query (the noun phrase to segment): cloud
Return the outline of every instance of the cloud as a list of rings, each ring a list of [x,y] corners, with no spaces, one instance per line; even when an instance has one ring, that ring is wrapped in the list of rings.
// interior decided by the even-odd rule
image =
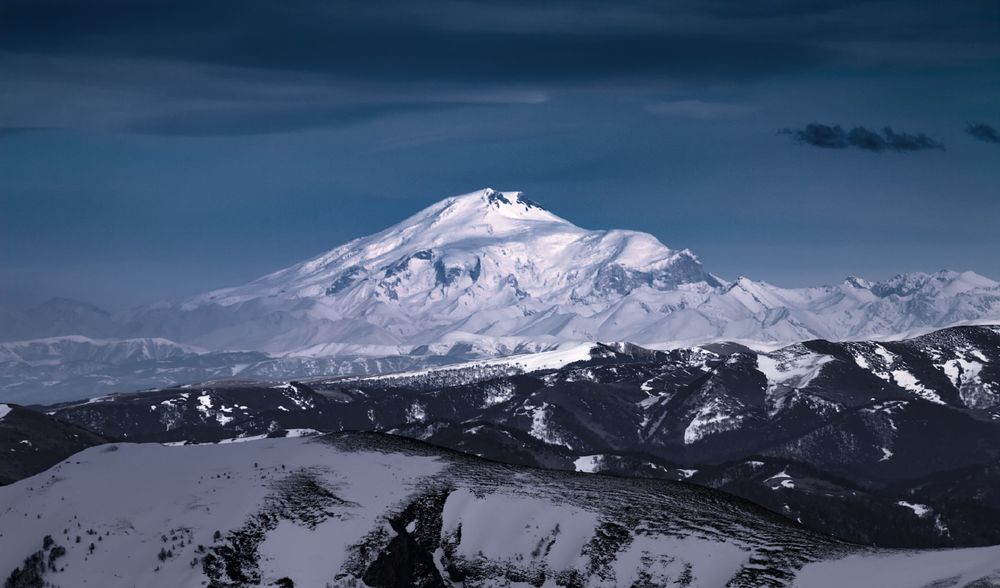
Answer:
[[[430,113],[438,111],[539,104],[549,100],[548,93],[484,84],[466,88],[429,84],[363,84],[355,81],[314,74],[180,63],[174,61],[48,56],[0,55],[0,75],[6,72],[4,92],[0,92],[0,137],[45,129],[71,129],[189,137],[252,135],[295,132],[351,126],[398,115]]]
[[[407,2],[385,2],[373,8],[364,2],[307,0],[293,4],[255,0],[95,0],[82,5],[78,0],[11,0],[0,7],[0,51],[180,61],[268,70],[310,72],[367,81],[522,83],[526,82],[585,83],[637,78],[754,79],[812,68],[827,61],[832,53],[807,39],[759,36],[754,30],[719,32],[710,20],[693,29],[643,26],[638,16],[610,29],[596,26],[608,11],[591,8],[574,17],[570,5],[539,10],[517,2],[448,2],[431,0],[416,7]],[[648,22],[665,22],[665,16],[639,4],[617,8],[618,13],[644,13]],[[482,16],[506,10],[510,13],[498,27]],[[567,29],[565,21],[580,23]]]
[[[132,133],[165,136],[241,136],[291,132],[330,127],[341,127],[363,123],[390,116],[411,113],[476,107],[488,104],[481,102],[434,102],[418,103],[412,102],[388,103],[334,105],[326,106],[318,105],[293,109],[284,105],[238,109],[230,108],[213,108],[174,113],[137,120],[124,128]]]
[[[676,101],[668,101],[649,104],[645,107],[646,111],[656,114],[704,120],[732,119],[741,117],[753,111],[752,107],[742,104],[704,101],[698,100],[680,100]]]
[[[840,149],[851,147],[873,152],[891,151],[896,152],[908,152],[926,150],[944,150],[944,145],[922,133],[913,134],[895,131],[889,127],[885,127],[881,133],[859,126],[846,131],[839,125],[832,126],[818,123],[811,123],[800,129],[782,129],[778,133],[792,136],[797,142],[821,148]]]
[[[502,104],[527,105],[543,102],[548,95],[610,92],[639,95],[677,83],[694,84],[751,82],[810,70],[828,62],[833,53],[808,39],[760,36],[754,31],[719,31],[697,10],[685,17],[701,23],[691,28],[669,25],[666,13],[641,1],[611,8],[595,1],[576,5],[558,0],[543,8],[525,2],[428,0],[422,3],[303,0],[294,4],[256,0],[94,0],[85,6],[76,0],[12,0],[0,3],[0,78],[5,82],[0,98],[0,127],[34,126],[194,136],[291,132],[361,123],[389,115]],[[719,117],[732,115],[720,107],[688,105],[688,116]]]
[[[966,132],[977,140],[992,143],[1000,143],[1000,133],[993,127],[984,123],[971,123],[966,126]]]
[[[1000,55],[997,30],[988,2],[957,11],[934,0],[915,0],[921,9],[886,10],[884,4],[903,0],[694,0],[602,2],[598,0],[556,0],[540,3],[517,0],[384,0],[298,0],[294,3],[256,0],[6,0],[0,3],[0,116],[2,126],[59,126],[102,130],[155,129],[173,133],[255,132],[255,128],[301,128],[370,119],[388,112],[390,106],[365,110],[368,99],[321,104],[312,94],[337,93],[342,86],[363,86],[381,104],[398,104],[401,112],[417,112],[432,102],[465,109],[465,101],[436,99],[444,89],[459,95],[491,87],[550,96],[615,91],[645,105],[668,88],[682,87],[687,95],[816,72],[843,65],[888,61],[901,54],[920,61],[950,48],[983,61]],[[734,118],[747,113],[741,105],[685,100],[652,104],[646,110],[664,115],[704,119]],[[258,101],[263,93],[272,102],[260,108],[267,124],[256,125],[252,116],[219,124],[199,115],[230,99],[241,104]],[[99,78],[75,80],[73,72],[36,67],[11,72],[10,61],[28,58],[92,62]],[[313,113],[305,112],[298,94],[302,79],[308,80],[306,102],[318,105]],[[171,115],[195,112],[187,124],[167,130]],[[4,95],[36,98],[18,101],[13,107],[30,115],[17,119]],[[150,122],[120,121],[123,112],[138,111]],[[242,74],[213,79],[202,74],[207,71],[234,70]],[[52,80],[77,82],[68,91],[54,91]]]

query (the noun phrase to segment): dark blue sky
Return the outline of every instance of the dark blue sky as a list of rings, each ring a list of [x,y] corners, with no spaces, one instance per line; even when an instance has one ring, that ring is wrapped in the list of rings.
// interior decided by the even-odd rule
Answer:
[[[222,0],[2,0],[0,9],[0,303],[13,307],[64,294],[111,308],[168,299],[245,281],[387,226],[445,196],[485,187],[522,190],[553,211],[587,228],[630,228],[651,232],[672,248],[690,247],[713,272],[728,278],[744,275],[790,286],[837,282],[849,273],[875,279],[913,270],[970,269],[1000,279],[1000,143],[976,122],[1000,129],[1000,4],[992,0],[877,2],[710,0],[671,2],[565,2],[489,1],[366,2]]]

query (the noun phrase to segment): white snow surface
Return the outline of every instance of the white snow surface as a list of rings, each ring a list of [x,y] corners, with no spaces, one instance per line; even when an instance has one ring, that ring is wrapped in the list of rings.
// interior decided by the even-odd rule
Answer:
[[[851,555],[842,559],[823,561],[806,564],[799,573],[792,585],[796,588],[836,588],[851,587],[906,588],[938,586],[963,587],[984,579],[983,586],[1000,583],[1000,546],[918,552],[904,552]]]
[[[625,230],[589,230],[576,226],[516,193],[486,189],[445,199],[376,234],[351,241],[311,259],[240,286],[213,291],[178,304],[139,309],[127,317],[141,323],[148,333],[211,349],[250,349],[280,355],[327,357],[351,355],[388,356],[420,351],[445,355],[458,348],[483,357],[544,350],[566,342],[622,341],[661,346],[672,341],[691,343],[721,340],[789,343],[814,338],[837,340],[887,337],[965,322],[1000,320],[1000,283],[971,272],[911,273],[874,284],[854,277],[834,286],[788,289],[742,277],[730,283],[706,271],[692,251],[671,249],[650,234]],[[926,309],[918,316],[909,311],[915,303]]]
[[[948,358],[935,357],[944,363],[936,364],[937,368],[942,370],[948,378],[957,389],[964,404],[970,408],[978,409],[989,408],[1000,405],[1000,387],[995,383],[981,377],[981,372],[989,362],[981,350],[970,346],[959,348],[955,350],[956,357]]]
[[[913,503],[905,501],[900,501],[896,503],[902,507],[912,510],[914,514],[918,517],[924,517],[931,513],[931,508],[923,504]]]
[[[773,491],[780,488],[787,489],[795,489],[795,484],[793,478],[784,469],[781,472],[766,479],[765,482],[773,482],[776,484],[770,487]]]
[[[899,369],[891,372],[894,380],[900,387],[913,392],[926,400],[939,404],[945,404],[938,394],[922,385],[913,374],[906,370]]]
[[[6,404],[0,404],[0,420],[1,420],[9,414],[12,410],[10,406]]]
[[[793,346],[768,354],[757,354],[757,368],[767,379],[765,400],[769,411],[772,416],[788,405],[795,397],[795,392],[805,388],[820,374],[823,366],[833,360],[833,356],[814,353],[801,346]]]
[[[580,344],[555,344],[553,350],[522,354],[451,364],[445,366],[380,375],[352,378],[360,381],[417,378],[459,370],[468,370],[472,368],[506,368],[521,373],[561,368],[572,363],[590,360],[597,347],[592,343]]]
[[[321,478],[339,491],[341,497],[365,505],[352,511],[354,535],[335,525],[311,530],[300,527],[295,534],[299,541],[279,545],[281,556],[295,562],[301,549],[323,546],[323,558],[312,561],[311,568],[321,562],[322,570],[336,569],[344,561],[346,544],[356,538],[418,481],[441,470],[435,459],[380,453],[335,453],[332,461],[330,448],[296,438],[224,445],[171,446],[123,444],[91,448],[56,466],[53,470],[0,489],[0,568],[6,574],[40,546],[43,535],[51,535],[69,551],[62,562],[71,573],[49,578],[62,586],[200,586],[205,578],[200,567],[189,566],[197,544],[212,545],[213,532],[240,528],[248,514],[258,511],[270,491],[270,482],[262,477],[329,463]],[[176,556],[159,563],[157,553],[164,545],[160,536],[184,528],[192,543],[178,550]],[[96,551],[88,556],[85,547],[95,541]],[[80,545],[72,542],[76,534],[88,539]],[[63,528],[72,528],[72,535],[63,535]]]
[[[724,399],[712,398],[697,410],[693,418],[685,429],[683,436],[684,444],[692,444],[711,434],[733,430],[739,427],[744,418],[742,407],[730,406]]]
[[[574,468],[576,472],[591,473],[596,472],[603,458],[603,456],[599,454],[595,455],[581,456],[574,461]]]

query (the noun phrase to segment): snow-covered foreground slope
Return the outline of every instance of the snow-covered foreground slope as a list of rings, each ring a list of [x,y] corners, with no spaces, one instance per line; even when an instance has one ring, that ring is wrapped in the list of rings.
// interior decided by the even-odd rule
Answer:
[[[827,539],[727,495],[690,485],[546,471],[500,465],[395,437],[355,434],[308,439],[269,439],[239,444],[174,447],[120,444],[88,449],[48,471],[0,490],[0,568],[23,580],[37,574],[57,586],[473,586],[734,586],[925,585],[955,577],[987,584],[1000,581],[1000,548],[926,553],[869,551]],[[845,557],[856,558],[886,581],[871,585]],[[934,563],[910,569],[904,567],[927,561]]]
[[[804,588],[841,588],[845,587],[910,588],[921,587],[992,588],[1000,585],[1000,546],[980,548],[917,552],[888,557],[878,554],[859,554],[836,560],[831,560],[807,564],[801,571],[794,585]]]

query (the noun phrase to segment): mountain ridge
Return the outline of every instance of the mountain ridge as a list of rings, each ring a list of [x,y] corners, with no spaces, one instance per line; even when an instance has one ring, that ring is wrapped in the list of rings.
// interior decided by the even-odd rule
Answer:
[[[58,419],[113,438],[144,442],[207,443],[256,439],[282,430],[313,431],[377,430],[410,437],[503,462],[540,467],[690,481],[731,491],[813,528],[858,542],[911,547],[987,545],[1000,540],[1000,326],[954,328],[899,342],[834,342],[815,340],[765,352],[730,343],[661,351],[620,344],[590,344],[554,351],[362,378],[319,378],[292,382],[242,381],[211,382],[61,404],[40,409]],[[922,516],[903,504],[922,504]]]

